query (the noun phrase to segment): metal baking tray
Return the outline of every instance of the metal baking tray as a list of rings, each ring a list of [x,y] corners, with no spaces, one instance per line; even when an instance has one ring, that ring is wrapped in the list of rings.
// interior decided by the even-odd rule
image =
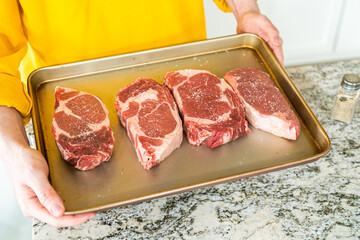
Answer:
[[[49,177],[52,185],[64,202],[67,214],[71,214],[102,210],[129,204],[247,177],[308,163],[314,161],[327,153],[330,149],[330,139],[294,85],[265,42],[254,34],[243,34],[179,45],[62,65],[46,67],[36,70],[29,76],[28,83],[29,91],[34,105],[32,114],[37,147],[48,161],[50,173]],[[144,170],[138,162],[135,152],[125,130],[119,123],[114,104],[118,90],[140,77],[152,78],[162,83],[166,72],[187,68],[208,70],[221,78],[228,71],[240,67],[258,68],[269,73],[277,86],[282,90],[297,114],[301,122],[301,133],[296,141],[287,140],[251,127],[251,133],[225,145],[212,149],[205,146],[195,147],[190,145],[185,138],[180,148],[176,150],[159,165],[149,170]],[[108,108],[111,125],[115,138],[114,150],[111,159],[92,170],[83,172],[78,170],[63,160],[56,146],[55,140],[51,133],[54,110],[54,90],[56,86],[69,87],[99,96]]]

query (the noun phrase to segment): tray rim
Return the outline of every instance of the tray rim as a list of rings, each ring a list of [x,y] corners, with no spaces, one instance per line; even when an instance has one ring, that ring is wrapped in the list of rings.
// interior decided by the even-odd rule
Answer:
[[[331,140],[317,118],[301,95],[283,67],[280,64],[265,41],[256,35],[247,33],[210,39],[194,42],[136,52],[91,59],[75,62],[47,66],[36,69],[30,73],[27,80],[28,86],[28,90],[30,97],[33,102],[32,116],[36,147],[45,157],[46,161],[48,161],[43,143],[44,139],[41,127],[39,110],[37,101],[35,96],[38,88],[42,85],[48,82],[64,79],[90,75],[100,72],[112,71],[120,69],[127,68],[129,64],[122,66],[109,68],[96,71],[91,71],[83,74],[79,74],[66,77],[53,78],[49,80],[44,80],[33,89],[32,80],[36,75],[40,74],[44,71],[48,71],[71,67],[73,67],[95,63],[99,61],[111,61],[111,60],[156,53],[160,51],[170,51],[179,48],[184,48],[195,45],[220,41],[224,39],[231,39],[249,36],[258,39],[269,54],[271,58],[275,63],[282,74],[286,76],[291,81],[287,81],[305,107],[310,116],[316,123],[325,140],[326,148],[322,149],[318,146],[319,152],[307,158],[295,159],[290,162],[268,167],[261,168],[254,170],[221,177],[185,186],[178,187],[138,197],[115,202],[96,205],[92,207],[88,207],[74,211],[65,211],[65,214],[75,214],[93,211],[98,211],[131,204],[166,196],[193,190],[240,179],[280,170],[313,162],[326,155],[331,149]],[[196,54],[176,57],[164,60],[153,61],[140,63],[132,66],[137,66],[178,59],[186,57],[197,56],[209,53],[214,51],[204,52],[200,54]],[[262,56],[255,48],[249,45],[242,46],[255,50],[262,59]],[[318,144],[314,138],[314,144]],[[268,63],[263,59],[264,64]],[[312,138],[313,134],[309,133]],[[224,51],[224,47],[223,49],[218,51]],[[49,180],[51,180],[49,173]],[[240,47],[234,47],[235,49]]]
[[[327,154],[328,152],[324,153],[319,153],[307,158],[303,158],[302,160],[297,160],[279,165],[256,169],[258,170],[244,172],[240,174],[235,174],[224,177],[215,178],[208,181],[203,181],[195,184],[174,188],[159,192],[147,195],[139,196],[141,197],[127,199],[120,202],[113,202],[104,204],[100,204],[95,206],[81,209],[74,211],[66,211],[65,215],[77,214],[86,213],[90,211],[102,211],[114,208],[128,205],[159,198],[182,193],[207,187],[238,180],[241,179],[268,173],[282,170],[314,162],[318,160],[321,157]]]

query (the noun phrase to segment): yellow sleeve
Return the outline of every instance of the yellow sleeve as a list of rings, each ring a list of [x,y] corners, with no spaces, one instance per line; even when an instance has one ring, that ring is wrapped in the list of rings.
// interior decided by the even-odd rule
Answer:
[[[24,33],[20,16],[19,3],[15,0],[8,0],[4,1],[0,1],[0,105],[4,105],[9,107],[13,107],[22,114],[25,124],[29,120],[32,103],[27,93],[25,84],[21,81],[18,69],[21,61],[27,50],[27,40]]]
[[[213,0],[214,2],[218,7],[218,8],[224,12],[231,12],[231,10],[226,1],[227,0]]]

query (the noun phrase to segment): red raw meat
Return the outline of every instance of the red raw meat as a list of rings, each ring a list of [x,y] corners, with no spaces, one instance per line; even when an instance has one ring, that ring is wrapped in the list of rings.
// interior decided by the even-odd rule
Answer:
[[[126,128],[128,135],[132,142],[137,154],[138,159],[144,169],[149,169],[158,164],[174,151],[176,148],[180,147],[183,137],[183,132],[182,123],[174,100],[169,90],[164,86],[151,79],[140,78],[131,84],[119,90],[116,99],[115,104],[118,116],[122,125]]]
[[[293,111],[290,105],[277,87],[276,87],[268,74],[258,69],[235,69],[225,74],[224,78],[233,88],[240,97],[245,108],[247,120],[256,128],[266,131],[278,136],[293,140],[298,138],[300,131],[300,123],[297,117]]]
[[[56,87],[55,92],[55,111],[52,123],[52,133],[54,136],[59,150],[64,159],[75,166],[75,168],[82,170],[89,170],[94,168],[104,161],[108,161],[112,154],[114,143],[114,139],[108,116],[108,111],[100,98],[90,94],[72,89],[60,87]]]
[[[249,132],[248,124],[245,118],[245,114],[239,98],[228,84],[223,80],[207,71],[201,70],[196,70],[186,69],[167,73],[165,77],[165,83],[171,90],[184,120],[184,127],[189,143],[196,146],[203,144],[213,148],[233,140]]]

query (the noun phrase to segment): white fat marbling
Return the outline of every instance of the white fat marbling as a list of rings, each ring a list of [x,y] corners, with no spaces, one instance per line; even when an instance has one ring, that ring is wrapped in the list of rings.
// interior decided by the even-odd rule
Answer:
[[[284,170],[205,188],[97,213],[95,218],[79,226],[56,229],[35,219],[33,223],[33,236],[34,240],[47,239],[183,239],[325,239],[360,239],[360,233],[360,114],[358,110],[352,123],[348,125],[331,119],[331,112],[335,95],[343,73],[360,73],[360,60],[329,63],[287,68],[287,72],[306,101],[332,140],[332,149],[330,153],[313,163]],[[33,146],[33,136],[30,124],[27,129]]]

